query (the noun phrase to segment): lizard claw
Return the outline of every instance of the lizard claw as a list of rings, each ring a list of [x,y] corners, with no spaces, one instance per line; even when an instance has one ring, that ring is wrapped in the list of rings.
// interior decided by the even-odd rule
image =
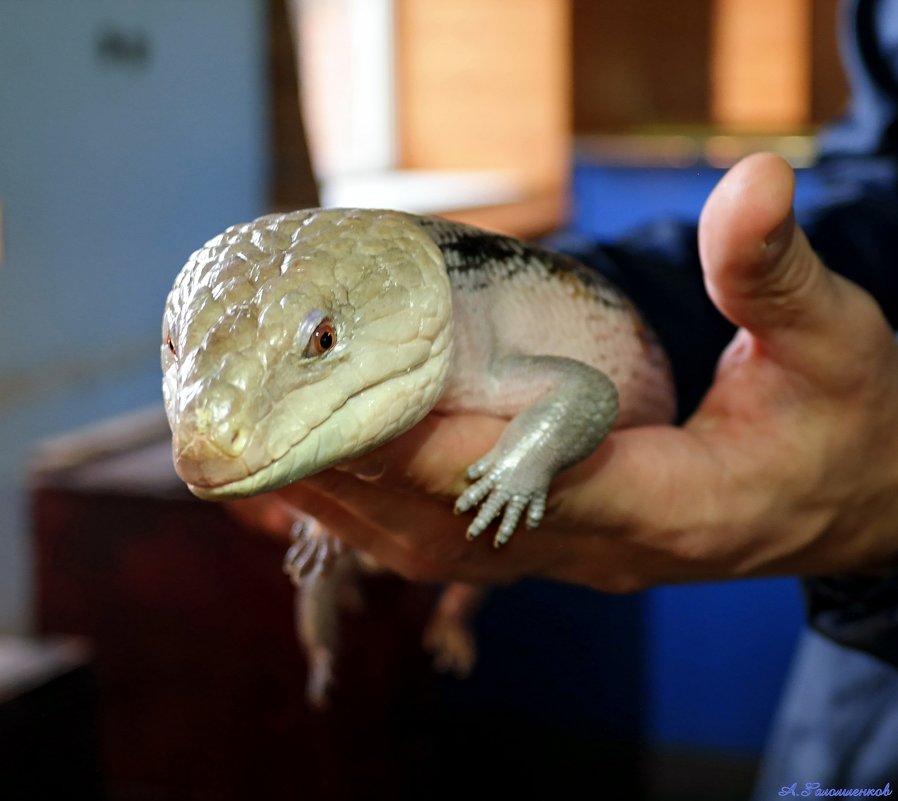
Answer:
[[[488,453],[488,455],[468,467],[466,475],[469,480],[479,479],[487,474],[493,466],[493,460]]]

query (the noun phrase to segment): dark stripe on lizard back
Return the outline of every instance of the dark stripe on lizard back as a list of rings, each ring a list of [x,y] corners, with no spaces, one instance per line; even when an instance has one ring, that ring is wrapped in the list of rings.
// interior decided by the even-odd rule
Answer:
[[[580,288],[606,307],[619,309],[630,306],[618,289],[600,274],[568,256],[552,252],[507,236],[484,231],[474,227],[430,217],[419,217],[415,220],[433,240],[442,253],[453,288],[471,291],[493,286],[522,273],[531,272],[538,281],[540,275],[564,281],[575,281]]]

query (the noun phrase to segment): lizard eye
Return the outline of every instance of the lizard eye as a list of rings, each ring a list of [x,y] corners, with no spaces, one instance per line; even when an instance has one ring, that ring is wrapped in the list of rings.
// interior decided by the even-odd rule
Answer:
[[[329,319],[325,319],[316,327],[309,340],[306,350],[306,355],[311,356],[315,356],[322,355],[334,347],[336,343],[336,331]]]

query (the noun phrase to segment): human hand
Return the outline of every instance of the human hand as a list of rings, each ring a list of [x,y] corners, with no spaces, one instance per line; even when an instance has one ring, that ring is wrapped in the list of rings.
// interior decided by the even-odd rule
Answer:
[[[898,344],[874,300],[858,287],[824,268],[790,214],[795,178],[786,164],[775,156],[763,154],[746,159],[727,174],[709,198],[700,221],[700,249],[708,292],[719,309],[741,329],[720,360],[714,384],[698,410],[682,427],[648,427],[614,432],[593,456],[556,477],[544,521],[536,531],[520,531],[498,552],[484,538],[471,544],[463,537],[468,517],[453,515],[452,502],[465,485],[464,470],[491,447],[506,423],[485,416],[429,416],[416,428],[345,470],[331,470],[278,491],[283,500],[313,515],[351,545],[367,551],[381,563],[412,579],[497,583],[535,574],[612,591],[630,591],[661,583],[787,573],[812,574],[881,568],[898,556]]]

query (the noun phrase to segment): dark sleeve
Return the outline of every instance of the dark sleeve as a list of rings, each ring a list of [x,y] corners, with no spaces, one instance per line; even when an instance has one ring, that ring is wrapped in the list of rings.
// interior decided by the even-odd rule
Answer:
[[[812,243],[828,265],[865,286],[878,300],[894,328],[898,328],[898,0],[855,0],[847,4],[841,39],[843,56],[853,96],[846,116],[821,136],[821,167],[828,179],[828,189],[817,208],[812,210],[805,225]],[[851,576],[832,576],[807,579],[804,586],[810,622],[818,631],[841,644],[860,649],[898,666],[898,572],[880,579]]]
[[[570,238],[548,242],[549,247],[564,250],[606,275],[630,297],[658,336],[671,362],[677,396],[678,417],[681,422],[692,413],[710,385],[719,355],[731,338],[735,329],[712,304],[704,288],[701,266],[698,256],[696,225],[664,221],[645,226],[613,245],[592,243]]]
[[[693,412],[710,385],[719,356],[732,337],[735,329],[710,302],[705,289],[697,245],[697,224],[662,220],[645,226],[614,244],[592,243],[570,238],[551,242],[547,246],[563,249],[605,274],[631,297],[665,346],[673,368],[680,421]],[[826,179],[825,189],[814,204],[803,208],[798,218],[815,250],[829,267],[866,289],[877,299],[893,328],[898,329],[898,159],[881,157],[862,159],[854,155],[840,158],[828,157],[816,168]]]
[[[853,0],[845,4],[840,33],[841,49],[851,91],[850,104],[844,117],[822,133],[819,139],[820,158],[817,169],[824,180],[824,189],[813,206],[805,210],[801,220],[812,244],[830,268],[845,275],[868,290],[879,302],[894,328],[898,327],[898,123],[898,0]]]
[[[819,166],[825,188],[813,205],[804,209],[798,217],[813,246],[828,266],[868,290],[877,299],[894,328],[898,328],[898,0],[850,0],[843,9],[841,44],[853,98],[845,116],[821,136]],[[666,222],[649,225],[613,245],[572,242],[566,249],[607,275],[629,294],[658,334],[669,355],[674,370],[680,420],[691,414],[712,382],[716,362],[733,334],[733,327],[718,313],[705,292],[697,248],[696,224]],[[898,578],[898,574],[880,580],[832,576],[804,581],[811,625],[836,641],[870,652],[898,666]]]

